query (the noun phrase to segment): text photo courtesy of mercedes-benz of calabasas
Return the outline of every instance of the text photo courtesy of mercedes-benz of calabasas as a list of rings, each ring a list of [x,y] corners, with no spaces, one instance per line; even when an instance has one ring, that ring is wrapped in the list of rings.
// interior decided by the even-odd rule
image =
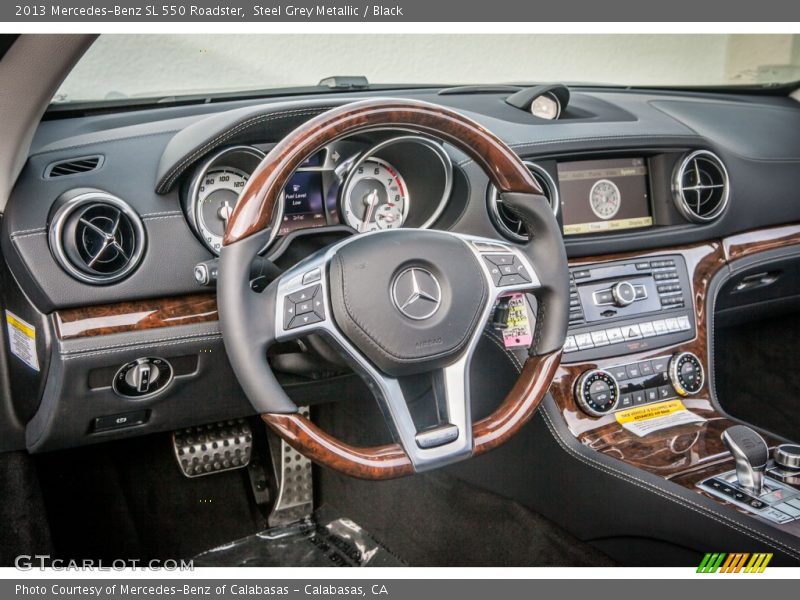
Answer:
[[[800,349],[800,103],[800,35],[448,35],[100,35],[0,35],[0,166],[2,343],[0,353],[0,563],[18,567],[20,555],[51,560],[192,560],[195,566],[718,566],[751,557],[761,566],[800,566]]]

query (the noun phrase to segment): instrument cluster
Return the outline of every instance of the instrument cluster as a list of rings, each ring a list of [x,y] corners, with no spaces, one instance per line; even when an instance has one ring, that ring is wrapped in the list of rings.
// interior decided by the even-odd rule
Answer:
[[[427,228],[434,224],[446,207],[453,186],[453,164],[441,143],[422,136],[403,133],[375,141],[345,139],[330,144],[306,159],[291,176],[284,187],[279,205],[280,215],[270,242],[293,231],[332,225],[347,225],[358,233],[404,227]],[[238,145],[224,148],[197,166],[183,196],[184,211],[195,233],[214,254],[219,254],[224,233],[233,210],[251,175],[266,155],[270,146]]]

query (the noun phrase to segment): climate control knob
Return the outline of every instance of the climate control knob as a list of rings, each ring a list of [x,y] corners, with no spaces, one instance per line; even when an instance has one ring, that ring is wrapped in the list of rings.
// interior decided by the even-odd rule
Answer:
[[[704,384],[704,371],[701,363],[697,356],[689,352],[677,353],[671,358],[668,369],[669,378],[676,392],[681,396],[688,396],[698,393]]]
[[[577,380],[575,391],[576,401],[580,408],[590,415],[595,416],[602,416],[611,412],[616,408],[619,398],[619,387],[615,378],[607,371],[596,369],[586,372]]]

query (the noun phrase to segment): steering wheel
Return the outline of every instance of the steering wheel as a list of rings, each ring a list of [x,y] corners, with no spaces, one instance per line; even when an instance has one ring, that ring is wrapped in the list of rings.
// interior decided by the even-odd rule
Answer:
[[[514,152],[482,126],[452,110],[419,101],[387,99],[356,102],[332,109],[305,123],[280,142],[264,159],[250,179],[229,220],[221,251],[218,280],[218,305],[225,348],[236,375],[253,406],[275,433],[311,460],[346,474],[366,479],[388,479],[436,468],[486,452],[511,438],[530,419],[550,385],[559,364],[568,324],[569,286],[567,259],[560,230],[540,187]],[[497,189],[504,204],[522,218],[531,240],[524,246],[445,231],[409,229],[384,230],[352,236],[306,258],[257,294],[249,286],[250,263],[271,236],[284,186],[297,167],[324,146],[344,136],[387,128],[409,130],[453,144],[482,166]],[[324,335],[365,381],[378,400],[396,443],[359,449],[327,434],[299,412],[275,378],[266,357],[270,345],[313,333]],[[499,297],[522,292],[536,296],[536,318],[530,354],[513,388],[494,413],[472,423],[469,372],[472,355]],[[401,383],[403,376],[429,373],[445,409],[438,425],[419,432],[414,424]]]

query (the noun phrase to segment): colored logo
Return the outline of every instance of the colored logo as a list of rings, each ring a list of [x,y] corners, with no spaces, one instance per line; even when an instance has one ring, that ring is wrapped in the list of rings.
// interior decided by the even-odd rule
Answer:
[[[773,557],[773,553],[706,553],[696,572],[699,573],[763,573]]]

